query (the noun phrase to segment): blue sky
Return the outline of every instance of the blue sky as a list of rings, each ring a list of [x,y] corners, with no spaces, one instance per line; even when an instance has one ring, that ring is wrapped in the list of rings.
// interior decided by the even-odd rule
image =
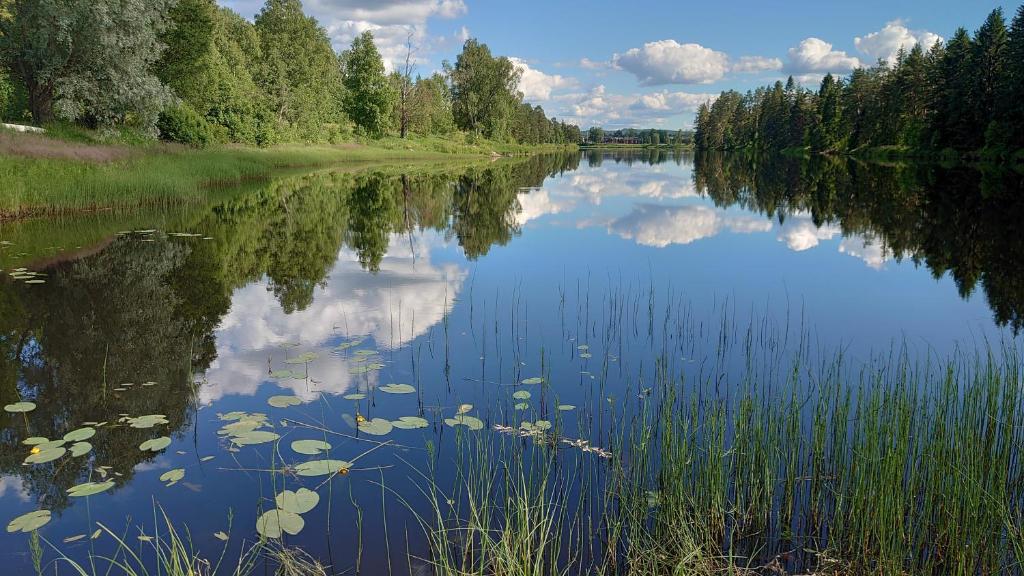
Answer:
[[[424,75],[439,69],[444,60],[453,60],[467,36],[481,39],[496,53],[513,58],[524,74],[520,87],[529,101],[543,105],[549,114],[589,127],[655,126],[673,129],[690,127],[696,107],[725,88],[747,89],[793,75],[809,86],[815,85],[826,72],[845,74],[859,64],[868,65],[880,58],[891,58],[898,48],[949,37],[959,25],[974,31],[992,9],[1001,6],[1009,19],[1016,11],[1017,3],[985,0],[870,0],[862,2],[754,0],[708,2],[654,1],[426,0],[305,0],[306,10],[324,25],[338,49],[344,48],[358,32],[373,30],[386,61],[401,60],[410,33],[417,48],[417,69]],[[219,0],[250,19],[260,8],[264,0]]]

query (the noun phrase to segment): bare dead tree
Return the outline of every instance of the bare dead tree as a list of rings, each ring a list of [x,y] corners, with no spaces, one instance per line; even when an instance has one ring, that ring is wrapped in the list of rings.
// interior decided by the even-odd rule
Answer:
[[[401,74],[399,101],[399,114],[400,136],[403,140],[406,138],[412,115],[411,106],[411,100],[413,88],[412,76],[415,70],[415,61],[414,56],[416,51],[416,47],[413,43],[413,31],[410,31],[407,37],[405,61]]]

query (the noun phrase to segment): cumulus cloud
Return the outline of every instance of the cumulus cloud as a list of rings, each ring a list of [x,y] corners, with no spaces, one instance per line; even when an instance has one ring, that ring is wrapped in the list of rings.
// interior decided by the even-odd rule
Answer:
[[[30,495],[21,478],[17,476],[9,475],[0,476],[0,498],[4,497],[9,493],[14,497],[23,502],[29,501]]]
[[[692,43],[681,44],[673,40],[662,40],[644,44],[643,48],[633,48],[622,54],[615,54],[612,59],[612,63],[615,67],[633,73],[644,87],[669,84],[709,84],[722,79],[729,70],[729,60],[726,54]]]
[[[768,71],[777,71],[783,69],[783,63],[780,59],[757,56],[743,56],[733,63],[730,69],[734,72],[741,73],[752,73]]]
[[[816,247],[822,240],[830,240],[841,233],[839,226],[827,224],[820,227],[814,224],[809,215],[797,215],[788,219],[780,228],[778,234],[778,240],[783,242],[793,251],[804,251]]]
[[[833,49],[833,45],[818,38],[811,37],[802,41],[796,46],[788,50],[788,62],[784,68],[791,73],[808,75],[832,73],[845,73],[860,66],[861,62],[857,57],[849,55],[843,51]]]
[[[575,88],[579,85],[576,79],[555,74],[548,74],[533,68],[524,60],[514,57],[508,58],[521,73],[518,90],[524,94],[524,99],[528,101],[544,101],[549,100],[553,91]]]
[[[689,244],[698,240],[713,237],[726,230],[736,233],[745,233],[766,232],[772,230],[772,223],[763,217],[729,214],[724,211],[700,205],[688,206],[666,206],[641,204],[636,206],[631,213],[612,222],[609,226],[609,231],[623,238],[633,240],[641,245],[662,248],[673,244],[682,245]]]
[[[865,262],[869,267],[880,271],[889,258],[888,253],[879,242],[860,236],[851,236],[843,239],[840,243],[839,252],[845,254],[858,258]]]
[[[547,215],[552,215],[562,213],[572,209],[575,204],[571,199],[555,198],[547,189],[533,189],[518,193],[518,201],[521,209],[516,215],[516,221],[518,225],[522,226],[531,221]]]
[[[404,61],[407,40],[411,37],[414,44],[419,47],[419,63],[426,62],[422,57],[449,39],[430,37],[427,32],[427,22],[433,18],[451,19],[464,15],[468,10],[464,0],[304,0],[305,11],[316,18],[327,31],[336,49],[346,49],[355,37],[365,31],[373,32],[376,43],[389,70],[395,69],[398,62]],[[220,0],[220,3],[247,17],[254,16],[262,7],[265,0]]]
[[[717,95],[704,93],[672,92],[665,90],[643,94],[610,94],[602,84],[585,93],[565,94],[554,99],[558,105],[554,109],[560,118],[582,126],[598,125],[609,128],[633,126],[638,124],[655,123],[677,115],[685,115],[687,123],[702,103],[713,101]]]
[[[356,383],[349,371],[349,360],[324,350],[332,340],[345,336],[372,337],[377,349],[395,349],[425,333],[449,311],[465,280],[466,272],[453,264],[435,265],[429,261],[430,247],[443,241],[431,234],[429,239],[419,237],[411,248],[407,237],[393,236],[378,274],[370,275],[362,269],[355,253],[343,248],[324,288],[318,288],[313,304],[301,312],[286,314],[262,282],[237,290],[232,298],[232,307],[216,331],[217,358],[204,375],[206,382],[200,389],[199,398],[205,405],[226,395],[252,395],[268,378],[268,363],[272,360],[275,369],[282,368],[287,344],[301,342],[300,351],[319,351],[319,358],[309,364],[310,384],[303,380],[278,380],[275,384],[306,400],[313,400],[321,394],[343,394]]]
[[[884,60],[893,64],[900,49],[909,50],[916,44],[920,44],[926,50],[930,49],[935,43],[943,41],[942,37],[930,31],[920,30],[916,31],[907,28],[901,20],[896,20],[887,23],[881,30],[870,33],[862,37],[856,37],[854,41],[857,49],[876,60]]]

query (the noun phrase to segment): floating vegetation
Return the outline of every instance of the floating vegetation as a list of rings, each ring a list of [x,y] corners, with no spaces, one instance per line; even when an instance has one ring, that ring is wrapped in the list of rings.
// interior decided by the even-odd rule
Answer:
[[[237,446],[241,446],[256,445],[271,442],[278,440],[281,437],[276,433],[264,430],[252,430],[232,435],[230,441]]]
[[[171,439],[165,436],[144,441],[139,445],[139,449],[142,451],[158,452],[168,447],[171,443]]]
[[[270,378],[278,380],[299,379],[305,379],[306,375],[304,373],[296,372],[289,370],[278,370],[270,373]]]
[[[296,440],[291,443],[292,450],[299,454],[310,455],[316,455],[331,450],[331,444],[321,440]]]
[[[261,536],[271,539],[279,538],[285,533],[292,535],[296,535],[300,533],[305,524],[303,518],[298,514],[284,510],[278,509],[267,511],[257,519],[256,526],[257,531]]]
[[[275,499],[278,509],[297,514],[303,514],[312,510],[318,503],[320,498],[317,492],[305,488],[301,488],[296,491],[286,490],[278,494]]]
[[[347,350],[361,345],[365,341],[362,339],[359,339],[347,342],[344,342],[333,349],[339,352]]]
[[[104,482],[88,482],[76,485],[66,491],[69,496],[74,497],[85,497],[95,495],[110,489],[116,484],[112,481],[106,481]]]
[[[135,417],[122,417],[121,421],[128,423],[131,428],[144,429],[152,428],[157,425],[164,425],[169,424],[169,421],[165,415],[159,414],[153,414]]]
[[[514,408],[517,410],[526,410],[530,408],[530,404],[525,402],[515,403]]]
[[[458,414],[452,418],[448,418],[443,421],[450,427],[464,426],[473,431],[477,431],[484,428],[484,422],[475,417],[463,414]]]
[[[30,437],[23,440],[22,443],[23,445],[32,446],[49,442],[49,439],[44,437]]]
[[[393,394],[406,394],[415,393],[416,389],[412,386],[408,384],[388,384],[377,388],[382,392]]]
[[[560,411],[571,411],[576,409],[576,406],[572,405],[562,404],[564,405],[558,405],[557,408]]]
[[[93,447],[91,443],[82,441],[74,443],[70,448],[70,452],[71,456],[76,457],[83,456],[87,454],[91,451]]]
[[[365,399],[367,397],[366,394],[360,393],[351,393],[353,394],[348,394],[342,397],[347,400],[357,401]]]
[[[10,521],[7,526],[7,532],[10,533],[18,532],[29,533],[39,529],[51,521],[51,512],[48,510],[37,510],[17,517]]]
[[[43,449],[37,446],[32,449],[32,453],[25,459],[24,464],[41,464],[50,462],[61,458],[68,451],[63,447],[61,446]]]
[[[358,423],[358,429],[365,433],[377,436],[381,436],[389,434],[393,430],[393,425],[389,420],[381,418],[375,418],[371,420],[365,420]]]
[[[471,404],[462,404],[458,407],[457,412],[457,414],[465,414],[473,410],[473,405]]]
[[[298,356],[284,360],[284,364],[306,364],[311,362],[319,358],[318,354],[314,352],[306,352]]]
[[[305,462],[295,466],[294,471],[298,476],[311,477],[338,474],[347,474],[348,470],[352,468],[352,463],[342,460],[328,459]]]
[[[370,364],[362,364],[350,367],[348,372],[353,375],[360,375],[369,373],[384,368],[384,364],[378,363],[374,363]]]
[[[580,358],[584,359],[588,359],[592,357],[592,354],[585,352],[579,355]]]
[[[527,431],[545,431],[551,429],[552,425],[551,422],[544,420],[539,420],[535,422],[531,422],[525,421],[520,424],[520,429]]]
[[[177,468],[165,472],[159,477],[160,481],[165,482],[168,487],[172,486],[181,480],[185,477],[185,470],[182,468]]]
[[[429,422],[424,418],[412,416],[405,416],[399,418],[399,419],[391,422],[395,428],[408,430],[409,429],[420,429],[429,427]]]
[[[524,390],[520,390],[513,393],[512,396],[515,399],[522,400],[526,400],[530,399],[532,395],[529,391]]]
[[[90,439],[96,434],[96,430],[91,427],[83,427],[68,433],[63,436],[63,440],[67,442],[78,442]]]
[[[280,395],[271,397],[266,401],[270,406],[278,408],[286,408],[290,406],[295,406],[300,405],[304,402],[299,398],[295,396],[289,396]]]
[[[11,413],[27,413],[32,411],[36,409],[36,403],[25,401],[14,403],[3,406],[5,411]]]
[[[521,380],[521,384],[528,385],[535,385],[544,383],[545,379],[542,377],[532,377]]]

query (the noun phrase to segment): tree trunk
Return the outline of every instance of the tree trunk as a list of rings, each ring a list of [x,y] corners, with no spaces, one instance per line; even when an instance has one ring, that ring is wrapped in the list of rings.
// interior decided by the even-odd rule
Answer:
[[[34,122],[39,125],[43,125],[50,122],[54,119],[53,112],[53,94],[51,89],[47,86],[41,86],[34,82],[30,82],[28,87],[29,107]]]

